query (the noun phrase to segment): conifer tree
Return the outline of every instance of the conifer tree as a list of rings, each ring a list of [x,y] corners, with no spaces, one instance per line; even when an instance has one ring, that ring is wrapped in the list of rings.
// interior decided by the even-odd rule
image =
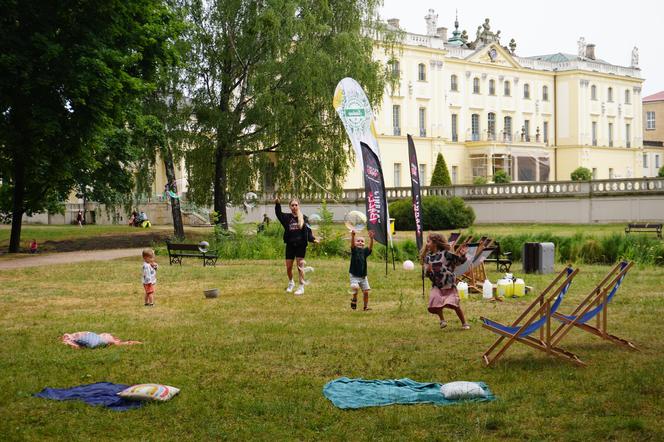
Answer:
[[[432,186],[448,186],[452,184],[447,166],[444,158],[442,153],[438,153],[437,159],[435,167],[432,176],[430,184]]]

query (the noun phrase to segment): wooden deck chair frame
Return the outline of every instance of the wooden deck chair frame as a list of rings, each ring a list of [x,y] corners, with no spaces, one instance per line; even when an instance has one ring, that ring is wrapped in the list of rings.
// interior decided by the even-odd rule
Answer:
[[[552,334],[552,344],[556,345],[569,331],[575,327],[590,333],[615,344],[633,350],[639,350],[632,342],[608,333],[607,329],[608,309],[609,302],[608,298],[609,294],[626,275],[633,266],[633,262],[621,261],[614,266],[597,286],[587,295],[570,315],[564,315],[558,312],[554,313],[554,318],[562,323]],[[601,309],[593,316],[585,321],[581,322],[582,317],[594,308]],[[595,326],[588,325],[594,318],[596,322]]]
[[[552,344],[551,337],[551,326],[552,314],[551,309],[556,299],[577,274],[579,270],[569,266],[562,270],[546,288],[521,314],[510,326],[520,328],[514,333],[509,333],[484,322],[486,318],[481,317],[483,327],[499,335],[499,337],[481,357],[486,366],[490,366],[496,363],[515,342],[519,342],[546,353],[573,363],[580,366],[586,365],[578,356]],[[539,339],[528,335],[523,335],[531,324],[545,317],[545,321],[539,328]],[[494,350],[498,350],[492,358],[491,356]],[[497,348],[505,341],[500,349]]]

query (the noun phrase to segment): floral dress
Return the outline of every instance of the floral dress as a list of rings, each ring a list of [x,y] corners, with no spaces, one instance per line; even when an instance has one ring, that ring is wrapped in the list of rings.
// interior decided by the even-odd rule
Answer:
[[[455,285],[456,277],[454,273],[455,268],[466,261],[466,257],[462,256],[456,255],[448,251],[438,251],[440,252],[430,253],[425,256],[424,262],[427,267],[426,274],[432,282],[428,310],[441,308],[448,305],[458,307],[460,304],[458,293]],[[431,270],[427,269],[429,264],[431,265]]]

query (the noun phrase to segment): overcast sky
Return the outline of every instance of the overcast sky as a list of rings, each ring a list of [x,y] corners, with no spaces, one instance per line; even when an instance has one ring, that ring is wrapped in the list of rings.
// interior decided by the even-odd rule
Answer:
[[[577,41],[582,35],[588,43],[595,43],[596,57],[616,65],[630,66],[632,47],[639,47],[639,63],[644,80],[642,97],[664,90],[664,0],[631,0],[627,1],[609,0],[557,0],[541,2],[531,2],[511,0],[475,0],[463,2],[424,0],[385,0],[380,12],[381,19],[398,18],[402,29],[410,32],[426,34],[426,26],[424,17],[431,7],[438,16],[438,26],[447,27],[449,36],[454,28],[455,9],[458,9],[460,30],[466,29],[471,39],[475,39],[476,29],[486,18],[490,18],[491,31],[501,30],[501,44],[506,45],[512,37],[517,41],[517,55],[528,56],[560,52],[572,54],[577,54]]]

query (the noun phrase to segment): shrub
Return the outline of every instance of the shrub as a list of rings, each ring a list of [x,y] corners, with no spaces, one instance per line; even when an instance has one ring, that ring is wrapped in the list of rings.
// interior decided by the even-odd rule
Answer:
[[[582,167],[578,167],[578,168],[574,170],[571,174],[571,180],[574,181],[590,181],[592,178],[592,173],[588,168]]]
[[[494,183],[499,184],[506,184],[511,182],[511,177],[503,170],[497,170],[494,175],[493,178]]]
[[[448,186],[452,184],[450,178],[448,169],[444,158],[442,154],[438,153],[435,167],[432,176],[430,184],[432,186]]]
[[[423,225],[423,229],[428,230],[438,230],[470,227],[475,219],[474,211],[470,207],[466,205],[462,199],[457,197],[449,198],[445,198],[437,196],[427,196],[422,199]],[[412,208],[412,203],[410,199],[403,199],[391,203],[389,209],[391,215],[395,220],[395,228],[399,230],[415,230],[415,223]]]
[[[660,167],[660,168],[658,172],[658,177],[664,177],[664,166]]]
[[[478,177],[473,178],[473,184],[476,185],[484,185],[488,182],[486,177],[480,176],[476,176]]]

